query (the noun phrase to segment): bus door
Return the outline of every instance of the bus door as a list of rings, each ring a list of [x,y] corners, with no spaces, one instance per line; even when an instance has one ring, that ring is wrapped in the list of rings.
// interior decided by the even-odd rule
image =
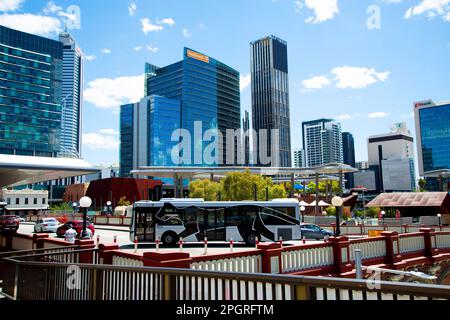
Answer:
[[[217,241],[225,241],[225,211],[222,207],[221,209],[217,209],[205,210],[205,215],[206,235],[208,240]]]
[[[149,212],[145,212],[137,211],[135,215],[135,236],[138,237],[138,241],[154,241],[155,239],[155,234],[153,217],[153,213]]]

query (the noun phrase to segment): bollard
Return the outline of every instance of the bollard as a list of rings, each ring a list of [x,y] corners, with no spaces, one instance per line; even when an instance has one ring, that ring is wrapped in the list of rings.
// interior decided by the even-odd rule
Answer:
[[[117,242],[117,235],[114,235],[114,244],[118,243]]]
[[[136,236],[134,240],[134,253],[137,253],[138,247],[138,237]]]
[[[100,235],[97,235],[97,245],[99,245],[100,241]]]
[[[304,236],[302,239],[303,244],[306,244],[306,239]]]
[[[280,235],[279,240],[279,242],[282,248],[283,244],[283,239]]]
[[[234,243],[232,238],[230,238],[230,252],[233,252],[233,245]]]
[[[183,239],[184,238],[180,237],[179,244],[179,250],[182,251],[183,251]]]
[[[207,237],[205,237],[204,240],[204,255],[208,254],[207,253],[207,250],[208,246]]]
[[[156,251],[158,252],[159,251],[160,241],[159,237],[158,236],[155,243],[156,245]]]
[[[355,249],[354,251],[355,261],[356,275],[356,279],[361,279],[363,278],[362,267],[362,261],[361,250],[359,249]]]
[[[259,238],[257,237],[255,237],[255,246],[257,249],[259,242]]]

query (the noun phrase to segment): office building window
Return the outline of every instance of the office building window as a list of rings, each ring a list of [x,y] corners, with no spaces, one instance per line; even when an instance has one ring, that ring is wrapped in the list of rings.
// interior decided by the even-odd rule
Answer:
[[[16,198],[16,205],[19,205],[20,203],[20,199],[18,198]]]

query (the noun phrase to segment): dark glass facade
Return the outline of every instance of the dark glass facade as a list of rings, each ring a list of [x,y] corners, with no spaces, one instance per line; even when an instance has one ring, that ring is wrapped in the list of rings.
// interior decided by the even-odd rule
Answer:
[[[435,106],[419,110],[419,117],[421,136],[423,166],[424,172],[442,169],[450,169],[450,104]]]
[[[60,149],[61,115],[62,68],[63,58],[63,44],[60,42],[14,30],[0,26],[0,153],[7,154],[45,156],[52,157],[57,155]]]
[[[130,171],[133,170],[133,112],[134,104],[121,105],[120,116],[120,175],[123,177],[129,176]]]
[[[262,128],[268,130],[267,149],[267,155],[272,157],[271,152],[272,141],[270,135],[270,130],[274,129],[278,129],[280,138],[279,145],[279,164],[274,164],[283,167],[292,167],[291,150],[290,123],[289,96],[287,44],[286,42],[274,36],[270,36],[251,43],[251,71],[252,93],[252,114],[253,128],[258,134]],[[266,164],[260,162],[261,150],[258,150],[258,161],[253,160],[257,165],[262,166]],[[271,166],[275,166],[272,162]]]
[[[355,154],[354,139],[352,134],[348,132],[343,132],[342,135],[343,157],[344,164],[347,164],[353,167],[356,167]],[[344,175],[346,180],[345,186],[348,190],[354,187],[354,177],[353,173],[349,173]]]
[[[225,129],[240,129],[240,100],[239,73],[235,70],[216,60],[188,48],[184,48],[184,60],[162,68],[150,64],[146,64],[146,95],[157,95],[179,101],[181,106],[180,115],[181,128],[188,130],[191,135],[191,160],[183,165],[220,165],[226,163],[226,156],[224,149],[227,143]],[[224,145],[217,144],[219,155],[212,154],[218,158],[217,163],[211,163],[205,164],[201,157],[206,147],[218,141],[204,141],[199,137],[194,136],[194,128],[195,122],[201,122],[201,132],[202,136],[208,129],[219,130],[224,134]]]

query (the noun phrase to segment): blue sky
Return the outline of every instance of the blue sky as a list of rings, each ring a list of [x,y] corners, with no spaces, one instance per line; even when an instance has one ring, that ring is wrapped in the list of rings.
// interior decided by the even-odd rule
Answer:
[[[354,134],[357,161],[367,160],[367,136],[388,132],[392,123],[406,121],[411,131],[415,133],[412,113],[414,101],[429,99],[437,101],[450,100],[450,0],[239,0],[222,1],[200,0],[108,0],[56,0],[52,2],[36,0],[0,0],[0,24],[53,38],[64,26],[63,19],[69,19],[68,27],[87,57],[85,64],[85,95],[83,121],[83,157],[91,163],[107,165],[118,162],[119,124],[118,106],[122,103],[135,102],[143,93],[143,74],[145,61],[162,66],[181,60],[184,46],[200,51],[238,70],[241,74],[241,110],[251,110],[249,79],[249,42],[271,34],[288,41],[292,145],[293,149],[301,147],[301,122],[323,117],[335,118],[342,123],[343,130]],[[80,15],[75,15],[78,6]]]

